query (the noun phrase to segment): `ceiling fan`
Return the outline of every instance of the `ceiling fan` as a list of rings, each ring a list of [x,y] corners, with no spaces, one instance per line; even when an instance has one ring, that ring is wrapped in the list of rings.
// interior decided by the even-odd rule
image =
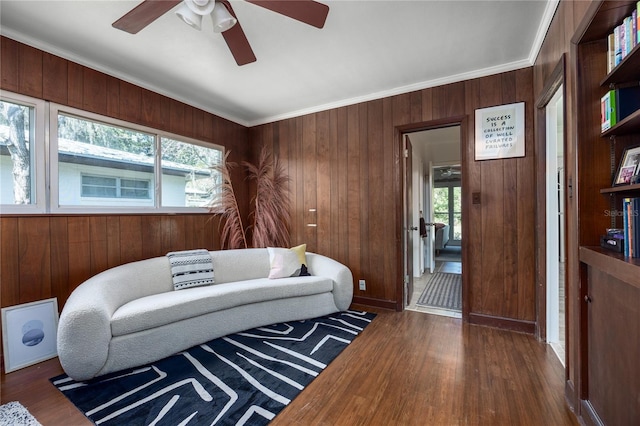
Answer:
[[[439,168],[441,178],[442,177],[450,177],[454,175],[461,175],[461,171],[459,167],[460,166],[454,166],[452,167],[447,167]]]
[[[214,31],[221,32],[226,43],[239,66],[256,61],[255,55],[237,18],[229,0],[184,0],[184,4],[176,13],[191,26],[199,29],[199,22],[204,15],[210,14],[214,20]],[[248,2],[318,28],[323,28],[330,8],[326,5],[312,0],[245,0]],[[113,27],[132,34],[136,34],[164,14],[182,2],[183,0],[145,0],[112,24]]]

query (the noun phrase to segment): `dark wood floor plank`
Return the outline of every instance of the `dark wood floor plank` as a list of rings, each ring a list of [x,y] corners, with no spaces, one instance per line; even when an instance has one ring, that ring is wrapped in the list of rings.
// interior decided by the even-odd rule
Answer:
[[[271,425],[555,425],[578,425],[564,401],[564,370],[550,348],[529,335],[462,323],[460,319],[447,318],[410,311],[398,312],[379,310],[377,318],[294,400],[272,421]],[[48,379],[62,372],[58,360],[54,359],[1,377],[2,403],[19,399],[43,425],[91,424],[68,400],[50,384]]]

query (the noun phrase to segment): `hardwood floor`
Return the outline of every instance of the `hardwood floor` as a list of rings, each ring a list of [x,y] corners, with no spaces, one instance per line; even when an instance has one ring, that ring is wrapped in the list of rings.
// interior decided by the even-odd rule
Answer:
[[[550,347],[539,342],[532,336],[479,326],[464,324],[458,319],[407,311],[401,313],[367,308],[379,314],[372,324],[295,399],[272,421],[271,425],[565,425],[578,425],[577,421],[564,402],[564,370]],[[62,372],[56,359],[1,376],[1,403],[18,400],[44,425],[78,425],[91,424],[70,402],[49,383],[48,379]]]

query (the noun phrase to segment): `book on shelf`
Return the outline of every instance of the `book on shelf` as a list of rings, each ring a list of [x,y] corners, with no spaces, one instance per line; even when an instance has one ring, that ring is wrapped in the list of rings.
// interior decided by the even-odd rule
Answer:
[[[640,27],[639,23],[640,15],[640,1],[638,1],[631,15],[626,17],[615,27],[613,31],[608,37],[607,70],[609,74],[634,48],[640,41]]]
[[[616,105],[616,90],[609,90],[601,99],[601,133],[609,129],[614,126],[617,122]]]
[[[626,257],[636,258],[640,257],[640,197],[634,198],[625,198],[623,201],[622,209],[624,238],[624,245],[623,252]]]
[[[601,99],[601,131],[603,132],[609,129],[619,122],[640,109],[640,86],[632,86],[630,87],[620,88],[608,91]]]

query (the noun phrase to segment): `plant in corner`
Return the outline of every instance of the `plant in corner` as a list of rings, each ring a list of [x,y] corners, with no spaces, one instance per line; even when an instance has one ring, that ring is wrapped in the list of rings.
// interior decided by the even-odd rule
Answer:
[[[220,224],[222,228],[221,237],[221,246],[232,249],[241,248],[247,248],[246,234],[243,225],[241,216],[231,181],[231,169],[237,166],[237,163],[227,162],[230,151],[228,151],[222,161],[212,166],[213,171],[219,173],[221,178],[217,188],[218,196],[214,198],[209,207],[209,212],[220,214],[222,217]]]
[[[252,223],[245,230],[233,188],[230,171],[236,164],[227,161],[228,152],[222,163],[214,165],[214,170],[219,172],[222,178],[218,188],[218,197],[210,206],[210,211],[222,215],[221,245],[230,249],[248,247],[246,238],[247,230],[252,229],[252,247],[258,248],[271,246],[280,247],[285,247],[289,245],[289,226],[290,222],[288,185],[289,179],[282,164],[272,155],[267,147],[263,146],[260,153],[257,165],[246,162],[241,163],[247,170],[249,179],[255,181],[256,193],[252,199],[253,211],[248,215]]]

